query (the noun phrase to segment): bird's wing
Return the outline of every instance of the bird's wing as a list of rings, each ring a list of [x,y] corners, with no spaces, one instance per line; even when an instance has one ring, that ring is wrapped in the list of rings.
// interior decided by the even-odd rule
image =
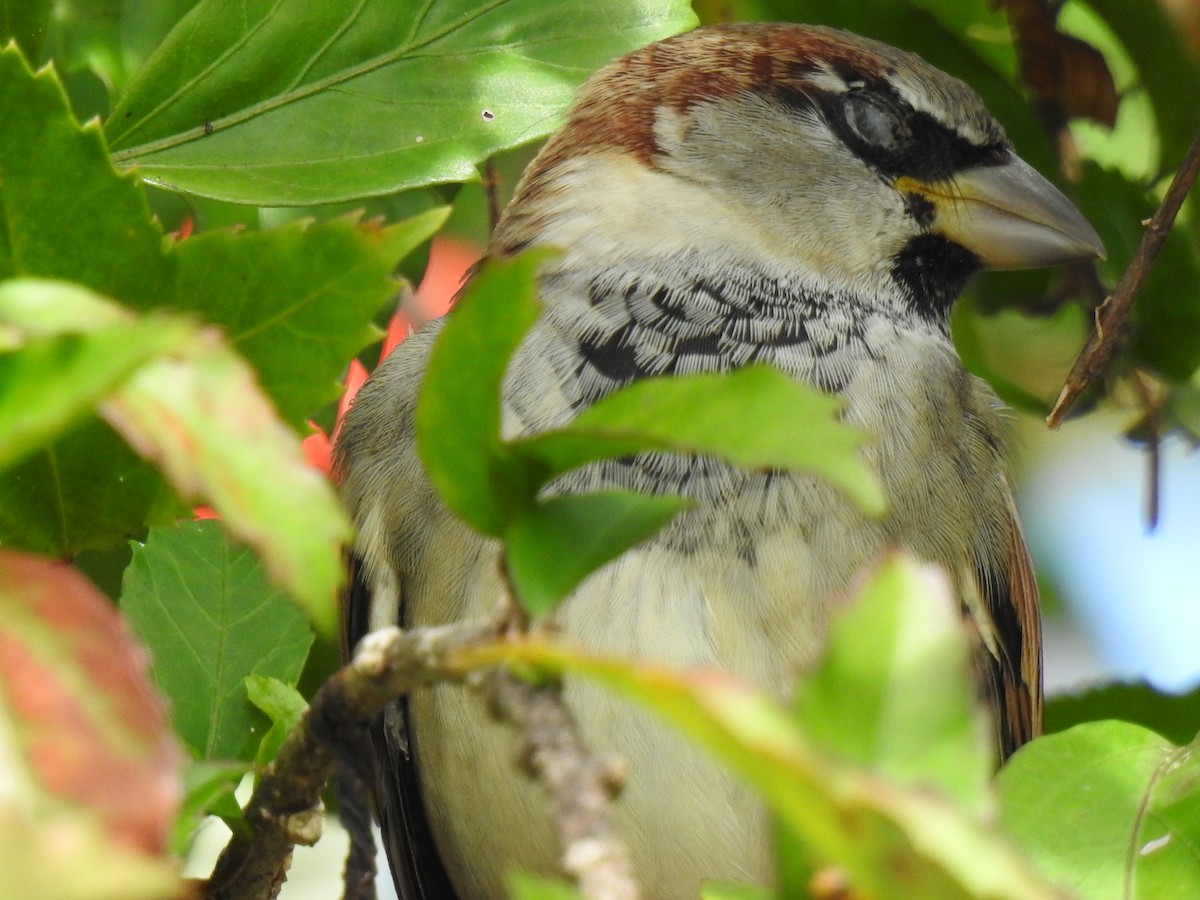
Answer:
[[[996,710],[1000,757],[1003,762],[1022,745],[1041,734],[1043,713],[1041,625],[1037,586],[1023,532],[1009,491],[1009,500],[1002,545],[997,563],[976,562],[974,575],[990,632],[985,638],[989,653],[986,667]]]

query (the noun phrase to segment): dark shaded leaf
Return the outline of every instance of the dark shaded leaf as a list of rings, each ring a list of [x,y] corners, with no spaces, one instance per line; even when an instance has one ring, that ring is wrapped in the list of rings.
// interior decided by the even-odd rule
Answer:
[[[48,32],[51,5],[50,0],[0,0],[0,46],[6,45],[11,40],[15,40],[25,56],[35,64],[39,62],[43,45]]]
[[[1163,693],[1144,683],[1113,683],[1072,695],[1061,694],[1048,698],[1045,715],[1047,733],[1066,730],[1081,723],[1107,719],[1118,719],[1151,729],[1176,744],[1187,744],[1200,732],[1200,689],[1181,695]]]

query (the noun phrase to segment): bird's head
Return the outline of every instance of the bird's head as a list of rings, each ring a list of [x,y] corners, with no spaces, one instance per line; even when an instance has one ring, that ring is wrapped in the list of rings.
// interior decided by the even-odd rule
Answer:
[[[586,84],[564,127],[531,165],[493,242],[501,255],[532,244],[558,245],[571,257],[597,265],[689,252],[710,260],[743,261],[809,281],[815,287],[907,306],[920,314],[942,318],[967,278],[978,269],[1035,267],[1103,255],[1100,238],[1065,197],[1016,155],[1004,132],[972,89],[913,55],[842,31],[793,25],[742,25],[705,28],[654,44],[606,66]]]

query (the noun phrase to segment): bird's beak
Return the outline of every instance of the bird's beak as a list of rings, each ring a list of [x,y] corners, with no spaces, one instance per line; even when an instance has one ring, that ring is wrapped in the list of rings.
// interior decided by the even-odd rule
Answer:
[[[944,182],[928,183],[905,177],[896,180],[896,189],[924,197],[935,206],[933,229],[976,254],[988,269],[1019,269],[1055,265],[1079,259],[1106,258],[1102,241],[1090,224],[1063,194],[1023,160],[1014,155],[1004,164],[976,167]]]

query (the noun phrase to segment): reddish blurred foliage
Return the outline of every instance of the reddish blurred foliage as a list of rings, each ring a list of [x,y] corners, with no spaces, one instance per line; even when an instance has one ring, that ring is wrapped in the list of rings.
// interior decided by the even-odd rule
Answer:
[[[111,602],[71,566],[21,553],[0,550],[0,707],[8,721],[4,730],[15,739],[22,763],[10,774],[15,778],[28,775],[30,792],[45,797],[48,808],[66,804],[97,814],[114,840],[133,849],[156,854],[163,852],[181,797],[182,756],[167,717],[166,708],[148,678],[148,655],[129,633]]]

